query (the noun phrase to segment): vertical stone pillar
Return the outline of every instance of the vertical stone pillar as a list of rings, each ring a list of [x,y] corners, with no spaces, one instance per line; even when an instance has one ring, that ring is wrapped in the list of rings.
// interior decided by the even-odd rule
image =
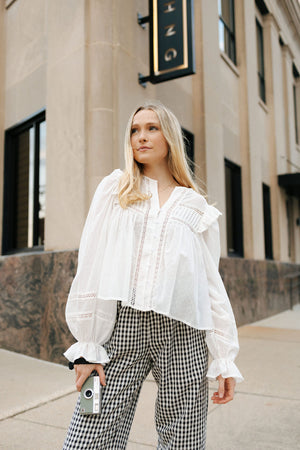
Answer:
[[[211,1],[202,0],[201,21],[203,45],[202,46],[202,55],[203,59],[202,63],[203,71],[202,77],[203,85],[203,108],[204,120],[203,129],[205,150],[206,170],[206,184],[208,195],[208,200],[214,202],[218,201],[217,206],[224,214],[220,224],[222,251],[223,255],[227,255],[226,248],[226,228],[225,213],[226,209],[225,188],[225,181],[224,158],[222,140],[222,126],[220,82],[219,76],[220,56],[218,37],[218,4],[217,0]]]
[[[264,259],[263,216],[261,174],[261,156],[257,131],[260,125],[258,122],[257,112],[259,99],[258,92],[257,67],[256,29],[255,16],[255,3],[245,0],[242,2],[237,2],[237,22],[238,62],[240,73],[240,104],[239,108],[240,112],[240,142],[242,166],[242,188],[243,210],[244,248],[244,258]]]
[[[282,48],[282,57],[283,79],[283,93],[284,99],[285,135],[286,145],[285,143],[286,153],[287,160],[291,160],[291,156],[293,152],[293,148],[295,141],[295,131],[294,122],[295,121],[291,120],[294,116],[293,84],[292,69],[292,63],[293,55],[290,49],[286,44]]]
[[[0,2],[0,173],[3,174],[4,172],[4,91],[5,75],[4,71],[5,65],[5,22],[4,18],[5,14],[5,2]],[[3,181],[0,185],[0,236],[2,236],[2,229],[3,207]],[[2,252],[2,238],[0,241],[0,255]]]
[[[86,6],[86,57],[85,61],[86,67],[86,134],[87,138],[86,143],[86,167],[87,195],[86,202],[89,204],[97,185],[102,178],[118,166],[118,162],[115,157],[115,144],[114,140],[115,132],[114,127],[119,127],[114,122],[114,79],[116,75],[116,69],[114,65],[115,54],[114,37],[114,28],[115,14],[114,1],[110,0],[89,0],[85,2]]]
[[[115,15],[114,1],[104,0],[66,0],[62,2],[58,0],[48,0],[47,22],[48,36],[47,101],[47,174],[46,237],[47,249],[65,249],[78,247],[79,240],[84,222],[92,197],[99,182],[117,166],[115,154],[114,135],[114,102],[113,89],[115,72],[113,35]]]
[[[300,154],[297,148],[296,141],[294,101],[294,91],[293,93],[294,79],[292,69],[292,63],[294,56],[289,46],[284,44],[282,47],[283,82],[284,106],[285,128],[286,149],[285,153],[287,164],[286,163],[287,172],[292,173],[299,172],[300,160]],[[294,196],[290,201],[292,206],[291,208],[292,212],[291,217],[290,231],[291,235],[286,237],[287,241],[290,238],[291,262],[297,263],[300,259],[300,236],[299,229],[296,225],[297,219],[299,217],[300,209],[299,200]],[[296,85],[296,96],[297,94],[297,88],[299,91],[299,86]],[[288,241],[285,246],[288,247]]]
[[[86,172],[85,168],[86,132],[85,51],[85,3],[81,0],[47,0],[47,93],[46,108],[47,130],[47,187],[45,232],[46,250],[56,250],[74,248],[78,247],[79,239],[82,229],[86,211],[85,198]]]
[[[202,27],[202,19],[201,2],[195,2],[194,7],[194,16],[195,50],[196,72],[192,77],[193,98],[197,100],[193,100],[193,122],[195,149],[196,177],[202,182],[201,186],[205,191],[206,177],[206,163],[205,140],[205,125],[204,102],[203,75],[203,41],[204,37]]]
[[[279,188],[277,179],[278,173],[283,173],[287,172],[286,155],[285,122],[284,113],[283,84],[282,58],[279,40],[279,27],[273,15],[269,14],[265,19],[264,24],[265,52],[265,63],[266,95],[269,112],[269,128],[268,132],[270,176],[272,221],[273,249],[274,259],[281,260],[288,260],[287,230],[286,215],[285,193]]]

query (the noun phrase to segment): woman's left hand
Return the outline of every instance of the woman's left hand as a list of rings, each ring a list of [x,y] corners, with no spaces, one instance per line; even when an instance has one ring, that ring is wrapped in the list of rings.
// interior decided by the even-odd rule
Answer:
[[[234,396],[234,391],[236,382],[234,378],[231,377],[227,378],[223,378],[220,374],[217,378],[219,385],[218,391],[214,392],[212,397],[211,398],[215,404],[223,404],[227,403],[232,400],[233,400]]]

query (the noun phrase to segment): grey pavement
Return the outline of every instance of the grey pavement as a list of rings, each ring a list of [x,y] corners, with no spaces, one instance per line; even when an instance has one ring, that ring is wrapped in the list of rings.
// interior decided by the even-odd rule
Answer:
[[[240,344],[241,348],[237,363],[245,378],[244,382],[237,385],[235,399],[227,405],[209,405],[207,450],[289,450],[300,449],[300,304],[292,309],[264,320],[239,328]],[[61,449],[77,398],[74,386],[74,373],[63,366],[39,360],[4,350],[0,350],[0,449],[49,450]],[[156,436],[153,417],[156,386],[151,375],[144,384],[136,412],[127,450],[148,450],[156,448]],[[211,384],[210,393],[212,394],[217,384]]]

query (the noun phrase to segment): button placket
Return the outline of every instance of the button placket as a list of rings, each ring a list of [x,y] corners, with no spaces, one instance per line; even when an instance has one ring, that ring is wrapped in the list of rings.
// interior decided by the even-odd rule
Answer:
[[[130,300],[130,305],[134,305],[136,301],[137,290],[138,286],[139,276],[141,269],[142,265],[141,262],[143,258],[144,245],[145,243],[147,228],[148,221],[150,210],[151,205],[149,203],[145,212],[145,214],[142,233],[138,254],[134,277],[133,284],[132,292]]]
[[[156,258],[158,250],[161,225],[161,220],[154,218],[150,218],[148,225],[149,229],[148,240],[148,244],[150,251],[147,268],[147,280],[146,282],[148,287],[145,292],[145,305],[148,309],[152,307],[152,291],[151,287],[153,284],[155,265],[156,267]]]

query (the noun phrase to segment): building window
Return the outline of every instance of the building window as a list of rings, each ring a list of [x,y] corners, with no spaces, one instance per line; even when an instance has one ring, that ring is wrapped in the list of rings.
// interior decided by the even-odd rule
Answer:
[[[241,170],[241,168],[237,165],[225,159],[225,174],[226,196],[226,208],[227,242],[228,256],[243,256],[243,231],[242,208]]]
[[[219,46],[222,51],[227,54],[230,59],[236,64],[236,56],[235,33],[234,8],[234,0],[218,0],[219,18]]]
[[[255,0],[255,3],[261,15],[265,15],[269,13],[269,11],[264,1],[265,0]]]
[[[294,225],[294,217],[293,204],[294,206],[293,198],[292,196],[288,196],[286,202],[287,224],[288,228],[287,233],[288,231],[288,256],[291,262],[295,262],[295,246]]]
[[[256,20],[256,25],[257,55],[258,77],[259,95],[261,99],[265,104],[266,102],[265,83],[264,62],[264,58],[263,37],[263,29],[261,25],[257,19]]]
[[[295,134],[295,140],[297,145],[300,145],[300,125],[299,121],[300,117],[299,113],[300,107],[300,75],[298,70],[297,69],[295,64],[293,62],[292,69],[294,79],[293,90],[293,96],[294,112]]]
[[[185,145],[185,149],[188,160],[188,161],[190,168],[194,174],[194,134],[183,128],[182,127],[182,132]]]
[[[294,111],[295,130],[295,136],[296,144],[299,145],[299,126],[298,117],[297,98],[297,89],[296,85],[293,85],[293,93]],[[299,117],[300,119],[300,116]]]
[[[2,250],[4,254],[43,248],[44,242],[45,205],[46,183],[46,131],[45,112],[43,112],[6,131],[5,136],[4,206],[3,217],[3,227]]]
[[[270,190],[269,186],[263,184],[263,203],[264,225],[264,229],[265,251],[265,258],[268,259],[273,259],[273,254],[272,233],[271,210]]]

